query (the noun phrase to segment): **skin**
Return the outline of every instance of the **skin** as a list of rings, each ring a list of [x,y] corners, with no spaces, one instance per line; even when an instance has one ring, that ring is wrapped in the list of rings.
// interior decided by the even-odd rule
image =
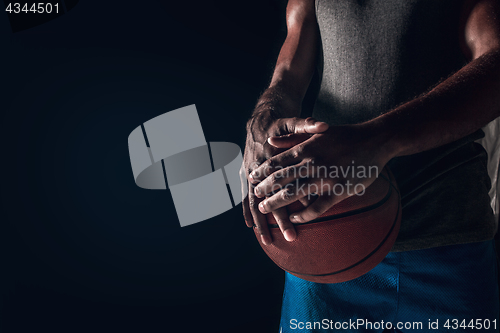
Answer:
[[[376,118],[361,124],[338,126],[329,126],[310,118],[302,119],[298,118],[301,103],[313,74],[316,47],[319,36],[315,15],[314,0],[290,0],[287,7],[287,20],[288,34],[279,56],[270,86],[261,97],[247,126],[247,139],[242,173],[251,190],[243,205],[245,219],[248,226],[254,226],[260,234],[264,245],[272,243],[264,214],[274,214],[286,239],[291,242],[297,237],[292,223],[303,223],[315,219],[333,205],[345,199],[355,192],[334,195],[327,189],[339,184],[346,188],[347,184],[368,186],[375,180],[375,176],[358,178],[347,175],[333,178],[311,175],[314,168],[336,166],[345,168],[349,166],[375,166],[380,170],[394,157],[414,154],[452,142],[476,131],[500,115],[500,0],[467,0],[462,11],[460,35],[460,46],[469,63],[430,91]],[[298,199],[307,207],[288,217],[286,206]],[[304,186],[305,192],[293,187],[274,192],[279,186],[284,187],[290,183]],[[299,167],[310,172],[305,178],[298,173]]]

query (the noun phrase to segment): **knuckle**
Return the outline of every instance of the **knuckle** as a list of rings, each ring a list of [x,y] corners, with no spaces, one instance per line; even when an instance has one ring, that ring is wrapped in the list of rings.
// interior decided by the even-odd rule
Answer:
[[[259,176],[261,179],[264,179],[272,175],[273,166],[271,162],[268,164],[267,164],[265,168],[261,169],[261,173],[260,171]]]
[[[258,204],[256,200],[255,201],[255,197],[254,199],[253,197],[249,199],[249,204],[250,208],[255,209],[258,207]]]
[[[276,158],[273,158],[269,159],[266,163],[266,168],[271,168],[275,167],[277,163]]]
[[[294,195],[293,196],[293,192],[288,189],[286,189],[281,192],[281,199],[285,201],[291,201]]]
[[[289,133],[293,133],[295,131],[296,125],[298,121],[299,118],[297,117],[292,117],[288,123],[287,121],[287,130]]]
[[[282,179],[286,179],[290,177],[294,174],[295,169],[294,165],[293,167],[289,167],[285,169],[280,172],[279,177]]]
[[[277,193],[283,189],[283,187],[278,180],[274,180],[274,181],[269,187],[270,194],[271,193],[273,194]]]
[[[302,146],[296,146],[291,152],[291,157],[295,159],[299,158],[302,154],[303,153],[303,149]]]

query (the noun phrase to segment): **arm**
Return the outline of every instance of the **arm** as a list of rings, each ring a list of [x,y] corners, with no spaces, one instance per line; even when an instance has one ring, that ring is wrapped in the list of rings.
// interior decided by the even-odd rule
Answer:
[[[247,130],[255,136],[262,134],[265,136],[256,139],[263,145],[269,136],[280,134],[273,125],[278,119],[299,116],[301,111],[301,104],[314,72],[318,34],[315,13],[315,0],[289,0],[286,14],[287,36],[281,48],[274,71],[270,85],[258,100],[252,116],[247,125]]]
[[[287,7],[286,21],[287,25],[287,37],[280,51],[270,85],[258,101],[253,114],[247,125],[247,136],[244,160],[241,174],[242,182],[247,182],[248,175],[261,163],[278,153],[277,149],[267,144],[268,137],[296,132],[316,133],[327,129],[327,124],[297,118],[300,114],[302,101],[309,85],[314,71],[318,34],[315,13],[315,0],[289,0]],[[248,183],[250,190],[248,196],[243,202],[243,212],[248,227],[255,226],[260,234],[263,243],[268,245],[272,242],[267,225],[267,219],[258,209],[258,205],[261,200],[254,195],[254,192],[250,182]],[[285,209],[278,209],[273,213],[286,239],[291,240],[295,239],[295,231],[289,220]]]
[[[390,158],[398,156],[413,154],[434,148],[456,140],[476,131],[500,115],[500,3],[495,0],[473,0],[469,2],[472,8],[465,20],[464,28],[461,34],[463,50],[471,62],[428,93],[366,124],[368,128],[372,126],[374,131],[383,130],[386,134],[386,148]]]
[[[468,0],[461,33],[463,51],[472,61],[460,70],[426,94],[370,121],[361,124],[332,127],[323,133],[316,134],[301,143],[293,136],[270,138],[272,146],[290,149],[272,158],[255,170],[255,183],[261,182],[255,189],[257,196],[264,197],[270,193],[270,187],[284,186],[297,178],[289,176],[299,167],[311,168],[311,161],[317,168],[319,165],[345,167],[354,163],[358,166],[375,166],[380,170],[391,158],[421,152],[456,140],[476,131],[500,115],[500,5],[498,0]],[[292,222],[307,222],[317,217],[333,205],[354,194],[346,191],[341,195],[332,195],[326,190],[339,183],[344,186],[360,184],[363,188],[370,185],[374,179],[352,179],[348,177],[336,179],[321,179],[310,177],[299,181],[311,185],[312,191],[304,194],[318,193],[318,199],[304,210],[290,217]],[[290,188],[267,198],[259,206],[261,212],[267,213],[297,200],[304,193],[290,192]],[[258,177],[264,170],[269,170],[270,177]]]

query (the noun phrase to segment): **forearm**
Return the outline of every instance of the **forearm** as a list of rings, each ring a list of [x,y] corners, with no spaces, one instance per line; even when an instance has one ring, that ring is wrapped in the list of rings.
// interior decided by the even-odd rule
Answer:
[[[371,130],[376,136],[381,137],[389,158],[418,153],[452,142],[476,131],[500,115],[500,49],[496,48],[476,59],[456,73],[427,93],[377,118],[362,125]]]
[[[279,58],[273,77],[271,84],[260,97],[257,102],[252,115],[247,124],[247,130],[255,129],[254,125],[259,128],[259,132],[266,132],[271,126],[273,122],[281,118],[288,118],[300,116],[302,103],[303,99],[311,80],[313,74],[314,68],[311,64],[314,64],[313,60],[309,58],[310,65],[306,68],[301,68],[301,66],[295,66],[290,69],[289,59],[284,60]],[[281,134],[280,133],[267,133],[272,136]],[[287,46],[285,42],[284,48]]]
[[[299,101],[293,99],[289,90],[284,85],[275,85],[267,88],[257,101],[252,117],[258,116],[264,113],[268,113],[273,119],[298,116],[301,110],[301,100]]]
[[[310,83],[314,70],[319,34],[316,22],[314,0],[289,0],[287,7],[287,36],[281,48],[272,77],[270,85],[258,100],[252,116],[248,123],[250,129],[257,124],[261,130],[265,130],[276,120],[282,118],[298,117],[300,114],[302,101]]]
[[[272,81],[270,85],[259,98],[257,102],[253,113],[247,125],[248,129],[257,124],[262,129],[266,129],[276,120],[282,118],[300,117],[302,102],[312,77],[314,69],[311,65],[307,68],[302,68],[298,65],[290,68],[290,59],[281,59],[283,55],[280,55],[274,72]],[[284,46],[284,51],[286,51],[286,42]],[[308,60],[313,64],[313,59]],[[269,133],[275,135],[280,133]]]

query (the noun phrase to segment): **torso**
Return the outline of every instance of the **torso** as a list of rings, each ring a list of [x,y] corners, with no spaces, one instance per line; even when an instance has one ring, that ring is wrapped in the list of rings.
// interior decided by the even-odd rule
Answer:
[[[425,92],[437,83],[462,67],[465,63],[459,44],[459,21],[463,0],[345,0],[341,1],[323,0],[316,0],[316,13],[321,35],[322,53],[322,79],[319,95],[314,111],[314,116],[331,124],[357,123],[371,119]]]
[[[459,23],[463,0],[316,0],[316,14],[320,30],[322,52],[319,63],[321,82],[320,89],[313,112],[314,118],[336,125],[357,123],[369,120],[387,111],[426,92],[466,64],[459,45]],[[486,167],[487,156],[483,148],[473,142],[484,134],[481,130],[458,141],[418,154],[395,158],[387,164],[394,174],[400,188],[403,208],[401,229],[393,251],[411,250],[491,239],[495,232],[495,224],[488,197],[490,183]]]

